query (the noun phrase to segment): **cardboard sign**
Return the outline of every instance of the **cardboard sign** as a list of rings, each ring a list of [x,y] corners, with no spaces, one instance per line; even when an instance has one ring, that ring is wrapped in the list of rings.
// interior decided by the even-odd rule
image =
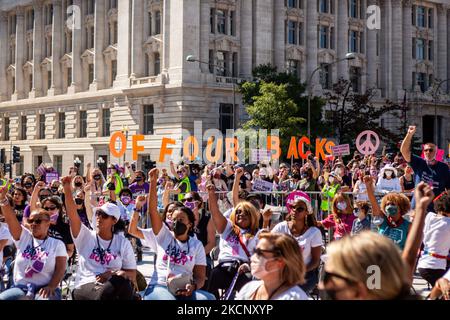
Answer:
[[[251,149],[251,161],[254,162],[265,161],[269,161],[271,157],[271,150],[261,149]]]
[[[45,180],[47,184],[49,184],[54,180],[59,180],[59,174],[56,172],[48,172],[47,174],[46,172]]]
[[[349,144],[345,144],[341,145],[333,146],[331,148],[333,156],[337,157],[339,156],[343,156],[350,155],[350,148]]]
[[[259,179],[255,180],[252,187],[252,191],[264,191],[262,192],[268,191],[272,191],[273,189],[273,183],[265,181],[265,180],[264,180]]]

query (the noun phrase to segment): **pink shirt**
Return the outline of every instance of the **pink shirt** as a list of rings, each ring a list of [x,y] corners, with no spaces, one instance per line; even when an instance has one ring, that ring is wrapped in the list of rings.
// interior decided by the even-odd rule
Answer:
[[[343,236],[347,234],[351,234],[352,227],[353,225],[353,221],[357,218],[352,214],[344,214],[340,215],[341,223],[337,225],[334,219],[334,215],[330,214],[327,218],[321,221],[321,224],[327,229],[334,228],[334,239],[336,240],[343,237]]]

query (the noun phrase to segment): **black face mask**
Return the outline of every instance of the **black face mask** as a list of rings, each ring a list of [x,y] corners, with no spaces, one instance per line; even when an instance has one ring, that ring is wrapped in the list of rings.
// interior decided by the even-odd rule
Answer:
[[[46,195],[44,196],[39,196],[40,201],[41,203],[50,196]]]
[[[77,205],[82,205],[84,201],[83,199],[77,198],[76,197],[75,202]]]
[[[183,223],[179,221],[176,221],[173,225],[173,230],[175,235],[178,236],[185,234],[187,230],[187,226]]]
[[[57,193],[58,192],[58,188],[51,188],[51,190],[53,193]]]
[[[25,183],[24,186],[25,188],[29,188],[33,186],[32,183]]]
[[[140,176],[136,176],[135,180],[138,182],[142,181],[142,177]]]
[[[73,185],[76,187],[82,187],[83,184],[81,182],[77,182]]]
[[[101,179],[101,175],[95,175],[94,174],[93,179],[97,181]]]

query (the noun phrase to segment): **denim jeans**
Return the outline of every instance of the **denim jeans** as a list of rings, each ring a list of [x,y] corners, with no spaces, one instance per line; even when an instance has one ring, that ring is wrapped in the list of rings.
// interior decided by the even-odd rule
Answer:
[[[11,288],[4,291],[4,292],[0,293],[0,301],[3,300],[27,300],[26,293],[27,295],[27,287],[24,285],[18,285]],[[60,288],[56,288],[55,290],[55,294],[47,298],[43,298],[42,296],[37,293],[43,287],[40,287],[36,289],[36,293],[34,297],[34,300],[61,300],[61,292]]]
[[[195,290],[190,297],[186,297],[182,296],[178,297],[174,296],[168,289],[166,286],[161,285],[157,284],[158,285],[149,285],[146,290],[144,296],[144,300],[202,300],[215,300],[214,295],[208,292],[201,290]]]

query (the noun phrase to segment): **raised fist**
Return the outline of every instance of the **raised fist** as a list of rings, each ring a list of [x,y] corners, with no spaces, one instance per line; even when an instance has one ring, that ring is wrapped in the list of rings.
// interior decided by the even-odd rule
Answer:
[[[149,180],[151,181],[155,181],[155,183],[158,178],[159,174],[159,170],[157,168],[153,168],[149,173]]]
[[[408,133],[410,135],[414,135],[416,131],[416,126],[409,126],[407,134]]]

